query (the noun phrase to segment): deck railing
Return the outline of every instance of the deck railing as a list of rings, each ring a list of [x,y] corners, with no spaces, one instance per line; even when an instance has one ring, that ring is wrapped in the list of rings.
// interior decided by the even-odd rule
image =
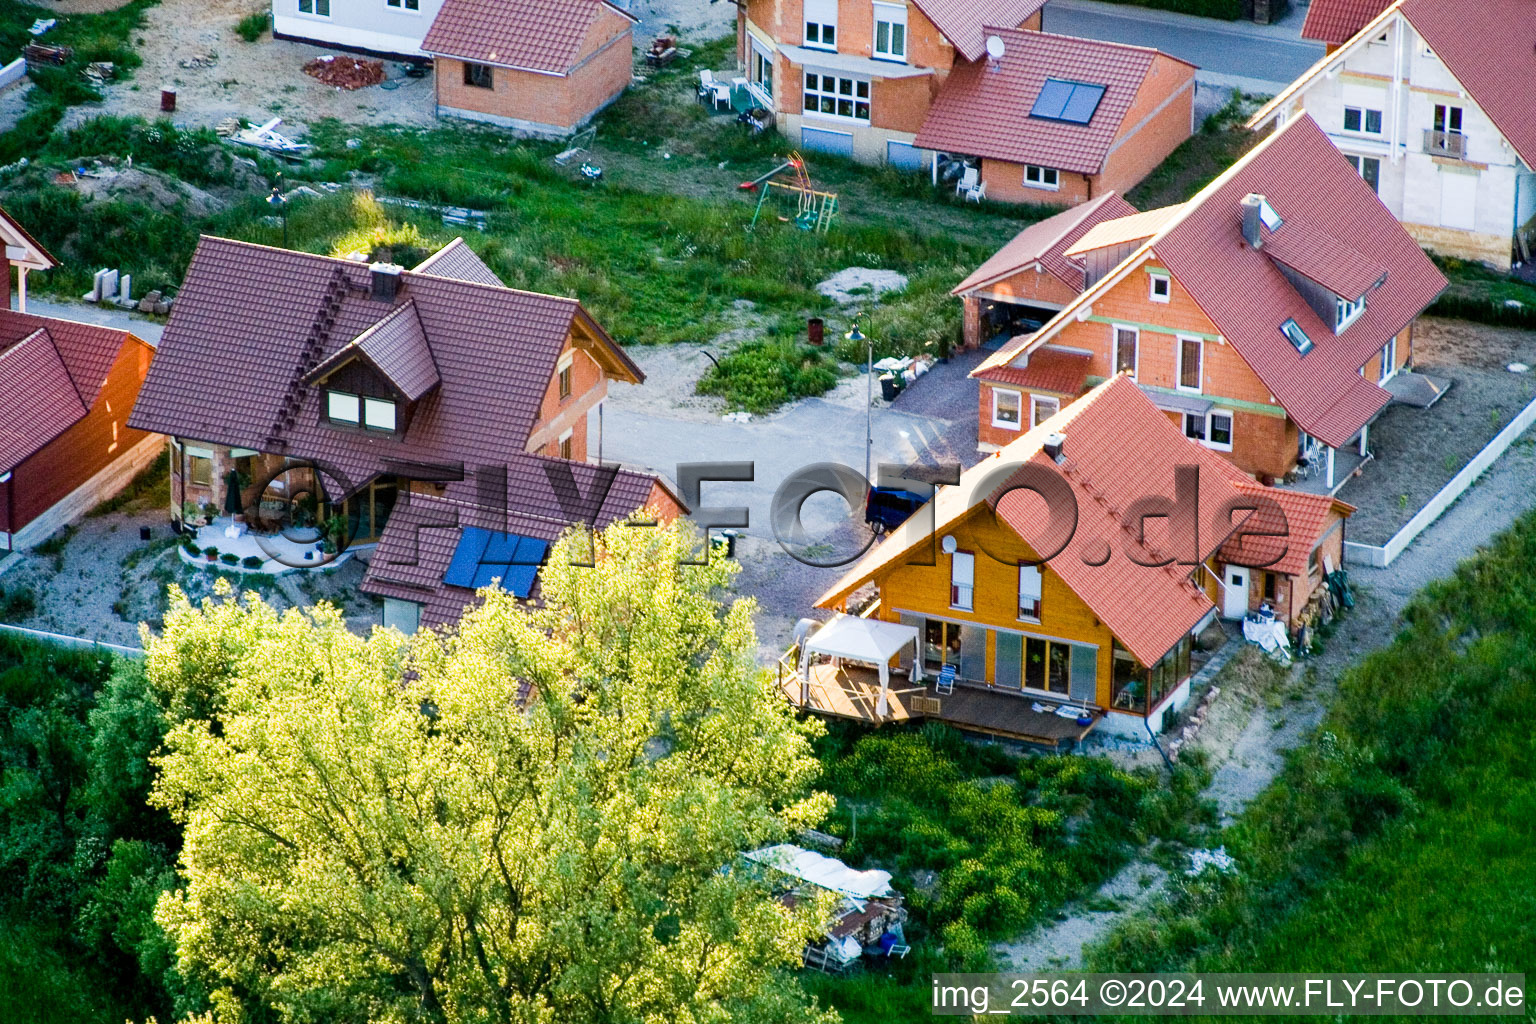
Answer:
[[[1424,134],[1424,152],[1429,155],[1459,159],[1466,159],[1467,136],[1460,132],[1425,129]]]

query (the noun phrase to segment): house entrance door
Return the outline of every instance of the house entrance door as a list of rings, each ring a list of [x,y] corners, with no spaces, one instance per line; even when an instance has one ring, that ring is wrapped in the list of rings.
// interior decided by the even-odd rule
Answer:
[[[1223,617],[1230,619],[1241,619],[1247,614],[1249,606],[1249,570],[1243,567],[1227,566],[1225,573],[1225,584],[1223,600]]]

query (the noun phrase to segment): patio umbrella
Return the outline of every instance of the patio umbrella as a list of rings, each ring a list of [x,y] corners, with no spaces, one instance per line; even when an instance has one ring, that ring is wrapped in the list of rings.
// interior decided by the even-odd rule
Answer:
[[[224,511],[231,515],[238,515],[243,514],[243,506],[241,496],[241,488],[239,475],[236,470],[229,470],[226,486],[226,496],[224,504]]]

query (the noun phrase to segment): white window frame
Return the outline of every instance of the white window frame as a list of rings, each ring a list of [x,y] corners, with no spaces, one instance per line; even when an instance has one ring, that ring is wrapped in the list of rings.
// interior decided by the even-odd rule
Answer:
[[[1023,417],[1023,394],[1017,390],[993,387],[992,392],[992,423],[994,427],[1018,431],[1023,429],[1022,423]],[[1015,420],[1010,422],[1000,417],[1003,396],[1009,396],[1014,404]]]
[[[1360,176],[1364,180],[1371,186],[1373,191],[1379,194],[1381,161],[1378,157],[1345,153],[1345,157],[1351,164]],[[1376,164],[1376,182],[1372,183],[1364,174],[1364,164],[1367,160]]]
[[[362,424],[362,399],[360,395],[333,389],[326,389],[326,416],[329,421],[357,425]]]
[[[1384,111],[1372,108],[1345,105],[1344,110],[1344,116],[1341,120],[1341,130],[1352,135],[1371,137],[1380,137],[1383,133]],[[1351,111],[1359,115],[1359,128],[1349,128],[1347,122]],[[1373,131],[1368,127],[1370,114],[1375,114],[1377,119],[1377,128]]]
[[[1036,426],[1060,412],[1060,399],[1056,397],[1031,394],[1030,413],[1030,421],[1031,427]],[[1049,407],[1049,412],[1041,413]]]
[[[802,27],[803,31],[803,45],[808,48],[836,52],[839,34],[838,25],[838,0],[807,0],[803,5]],[[831,41],[824,41],[827,28],[831,29]],[[816,31],[815,39],[811,38],[813,26]]]
[[[1336,297],[1335,328],[1335,334],[1341,334],[1364,314],[1366,307],[1366,297],[1362,296],[1356,300],[1352,300]]]
[[[1378,383],[1384,383],[1396,374],[1397,370],[1396,361],[1398,337],[1394,335],[1383,347],[1380,352],[1381,361],[1378,376]]]
[[[331,15],[331,0],[297,0],[297,12],[300,16],[329,19]]]
[[[1202,337],[1194,335],[1176,335],[1176,373],[1175,384],[1178,391],[1193,393],[1201,393],[1203,389],[1204,361],[1204,351],[1205,341]],[[1198,348],[1198,364],[1196,378],[1197,382],[1195,387],[1189,387],[1184,384],[1184,354],[1186,342],[1193,342]]]
[[[1183,433],[1187,439],[1213,450],[1229,452],[1233,450],[1233,439],[1235,435],[1235,415],[1231,410],[1214,408],[1203,414],[1193,413],[1183,413]],[[1227,443],[1213,441],[1213,422],[1215,418],[1224,418],[1227,422]],[[1188,432],[1192,421],[1197,422],[1202,432],[1200,436],[1193,436]]]
[[[1300,356],[1304,356],[1315,348],[1316,344],[1294,318],[1290,318],[1279,326],[1282,334],[1293,346]],[[1305,346],[1299,345],[1287,329],[1288,326],[1294,327],[1297,333],[1304,342]]]
[[[1119,365],[1120,331],[1129,331],[1133,336],[1133,360],[1130,368],[1132,380],[1137,379],[1139,374],[1139,328],[1131,325],[1114,323],[1110,325],[1111,329],[1111,343],[1110,362],[1112,375],[1118,375],[1124,368]]]
[[[1019,565],[1018,620],[1040,625],[1043,600],[1043,572],[1040,566],[1032,565]],[[1034,606],[1031,614],[1026,607],[1027,601]]]
[[[957,551],[951,554],[951,609],[966,611],[974,611],[975,601],[975,553],[967,551]],[[960,603],[961,599],[969,596],[969,603]],[[962,582],[962,577],[969,577],[968,582]],[[966,567],[964,574],[960,571],[962,566]]]
[[[385,0],[387,8],[394,12],[420,15],[420,0]]]
[[[802,83],[802,116],[845,123],[867,125],[871,123],[870,111],[872,90],[870,80],[834,73],[826,74],[815,68],[805,68]],[[813,111],[807,100],[812,97],[833,99],[834,109],[831,113],[821,110],[819,101]],[[836,105],[845,101],[849,102],[855,114],[847,115],[835,112]],[[841,90],[843,82],[852,83],[852,93],[844,94]],[[834,82],[833,92],[825,92],[825,83],[828,79]],[[861,104],[865,109],[864,117],[858,116],[857,111]],[[818,82],[813,88],[808,82],[813,76]],[[864,91],[863,97],[858,94],[861,86]]]
[[[1432,115],[1432,126],[1434,122],[1434,117],[1443,110],[1442,121],[1445,127],[1432,130],[1441,132],[1448,135],[1464,135],[1466,119],[1465,108],[1447,103],[1433,104]],[[1456,127],[1451,126],[1453,119],[1456,123]]]
[[[1032,188],[1050,191],[1058,191],[1060,187],[1060,181],[1058,169],[1035,165],[1024,165],[1024,186]]]
[[[755,84],[771,99],[774,90],[773,83],[775,62],[773,53],[756,40],[752,38],[749,71],[749,84]]]
[[[1171,301],[1171,275],[1163,272],[1149,272],[1149,297],[1151,301],[1159,303],[1166,304]],[[1164,288],[1163,294],[1159,295],[1158,287],[1160,283]]]
[[[396,432],[398,423],[398,411],[396,403],[391,399],[363,396],[362,403],[363,424],[367,429],[391,432]]]
[[[881,0],[873,0],[873,13],[872,55],[875,59],[906,63],[909,40],[907,7],[903,4],[888,3]],[[882,26],[888,27],[886,48],[882,49],[880,43],[880,30]],[[900,48],[894,47],[898,27],[900,31]]]

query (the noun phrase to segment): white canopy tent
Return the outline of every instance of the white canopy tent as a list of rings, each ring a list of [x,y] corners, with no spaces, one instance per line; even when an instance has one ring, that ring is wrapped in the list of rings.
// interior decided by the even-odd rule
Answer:
[[[882,718],[888,711],[887,693],[889,686],[890,661],[910,644],[912,648],[912,677],[914,681],[922,681],[920,638],[916,627],[847,615],[839,613],[805,642],[801,663],[802,677],[809,679],[811,655],[818,654],[873,665],[878,671],[881,686],[877,712]]]

